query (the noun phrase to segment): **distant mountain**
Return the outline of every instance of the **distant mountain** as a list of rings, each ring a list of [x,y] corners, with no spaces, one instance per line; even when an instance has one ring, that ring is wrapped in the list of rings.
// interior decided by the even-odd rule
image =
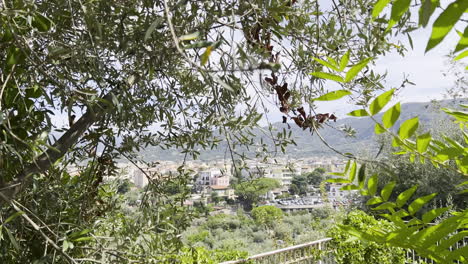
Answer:
[[[348,152],[356,154],[371,154],[376,152],[379,147],[375,139],[374,128],[375,124],[369,117],[357,118],[350,117],[340,118],[335,122],[330,122],[319,131],[322,137],[334,148],[342,152]],[[406,103],[401,105],[401,115],[398,122],[394,127],[396,129],[405,120],[418,116],[420,121],[420,129],[424,130],[428,130],[437,126],[450,124],[448,116],[439,108],[446,107],[457,107],[458,104],[467,102],[466,98],[460,100],[448,100],[420,103]],[[303,130],[290,121],[290,126],[282,123],[274,123],[272,128],[278,132],[283,130],[290,131],[293,138],[297,146],[291,145],[286,148],[286,154],[291,157],[300,158],[315,156],[336,156],[337,154],[325,145],[323,143],[317,135],[313,135],[307,130]],[[146,161],[165,160],[181,160],[183,156],[178,149],[165,150],[155,147],[150,147],[140,152],[140,154]],[[199,159],[204,161],[228,158],[230,157],[228,152],[226,143],[222,142],[216,150],[200,150],[201,155]],[[346,137],[344,132],[339,129],[345,126],[352,127],[356,132],[355,137]],[[269,145],[270,149],[274,147],[273,142],[268,137],[257,136],[254,141],[258,143],[261,139]],[[237,152],[245,152],[247,156],[253,156],[255,148],[250,150],[245,149],[238,149]],[[374,118],[381,120],[382,113]],[[257,135],[262,135],[259,129]]]

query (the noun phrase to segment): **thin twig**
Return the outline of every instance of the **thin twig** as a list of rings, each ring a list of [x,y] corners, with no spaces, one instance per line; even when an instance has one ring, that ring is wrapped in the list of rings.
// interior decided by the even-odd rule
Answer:
[[[74,259],[61,249],[53,240],[49,238],[33,220],[25,213],[21,214],[21,215],[35,230],[39,232],[44,239],[49,243],[61,254],[68,260],[68,262],[75,264],[78,264]],[[4,201],[8,203],[18,212],[23,212],[15,203],[2,193],[0,191],[0,196]]]

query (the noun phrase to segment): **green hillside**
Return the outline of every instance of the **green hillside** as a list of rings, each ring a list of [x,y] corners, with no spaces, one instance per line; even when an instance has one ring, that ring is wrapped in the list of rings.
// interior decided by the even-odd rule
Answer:
[[[374,122],[369,118],[338,117],[337,122],[330,122],[320,130],[320,133],[329,144],[336,149],[342,152],[349,152],[355,154],[371,154],[376,152],[379,147],[376,141],[374,130]],[[455,107],[460,103],[466,102],[466,98],[462,100],[449,100],[419,103],[410,103],[402,104],[401,109],[401,116],[398,122],[418,116],[422,125],[420,129],[427,130],[435,126],[444,125],[450,125],[450,121],[440,108],[448,106]],[[312,135],[309,130],[303,130],[290,121],[290,128],[287,124],[279,123],[272,124],[276,133],[285,129],[290,132],[297,146],[291,145],[286,148],[286,154],[291,157],[301,158],[315,156],[332,156],[336,154],[321,142],[320,138],[316,135]],[[181,160],[183,156],[178,149],[163,150],[156,147],[149,147],[139,153],[146,161],[163,160]],[[212,160],[216,159],[229,158],[228,148],[226,143],[222,142],[217,149],[211,150],[206,150],[200,149],[200,160]],[[347,137],[345,133],[339,130],[345,126],[352,127],[356,132],[354,137]],[[248,156],[254,156],[255,146],[249,149],[243,148],[236,149],[238,153],[244,153]],[[274,149],[272,140],[270,138],[258,136],[254,141],[259,143],[262,138],[270,147],[270,149]],[[257,135],[263,134],[259,129]],[[380,120],[381,114],[375,117]],[[393,127],[400,127],[398,123]],[[276,154],[282,156],[280,152]]]

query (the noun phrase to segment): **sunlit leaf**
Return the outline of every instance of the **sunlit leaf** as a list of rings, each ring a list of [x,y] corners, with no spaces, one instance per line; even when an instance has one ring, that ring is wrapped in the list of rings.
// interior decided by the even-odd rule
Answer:
[[[323,95],[313,100],[320,101],[330,101],[337,100],[347,95],[349,95],[352,93],[347,90],[336,90],[338,91],[333,91]]]
[[[418,117],[414,117],[416,118],[409,119],[402,123],[399,130],[399,136],[402,140],[405,139],[409,138],[415,133],[417,129],[419,124],[419,120]]]
[[[349,113],[347,115],[351,116],[360,117],[365,116],[369,116],[369,115],[365,109],[358,109],[360,110],[356,110]]]
[[[333,74],[322,72],[313,72],[309,74],[319,78],[331,80],[338,82],[344,82],[344,79],[340,76]]]
[[[352,162],[348,176],[350,182],[354,182],[354,180],[356,176],[357,172],[357,166],[356,162]]]
[[[377,123],[375,124],[374,133],[378,135],[379,134],[386,132],[385,128],[381,125],[381,124]]]
[[[445,148],[438,152],[436,157],[441,160],[444,161],[448,160],[449,159],[453,159],[463,153],[463,152],[464,151],[454,147],[448,147],[450,148]]]
[[[210,47],[207,47],[204,53],[202,54],[201,59],[201,64],[202,66],[206,64],[207,63],[212,50],[212,46],[208,46]]]
[[[446,108],[442,108],[441,110],[442,110],[448,114],[454,117],[459,121],[466,122],[468,122],[468,112],[463,111],[459,111]]]
[[[455,53],[456,52],[460,51],[468,47],[468,26],[466,26],[464,31],[462,34],[461,32],[459,33],[460,39],[455,49]]]
[[[201,32],[197,31],[196,32],[189,34],[184,35],[179,37],[179,39],[180,41],[184,41],[193,40],[199,37],[200,33]]]
[[[359,170],[358,175],[358,183],[361,189],[362,188],[364,187],[365,177],[366,164],[362,164]]]
[[[384,202],[382,198],[380,197],[374,197],[370,199],[366,202],[366,205],[373,205],[378,204]]]
[[[358,186],[354,185],[347,185],[342,187],[339,189],[341,190],[347,191],[352,190],[358,190],[359,188]]]
[[[329,68],[330,69],[337,71],[339,71],[339,69],[331,63],[318,58],[316,58],[314,57],[313,59],[324,66]]]
[[[375,174],[371,176],[368,181],[367,186],[369,193],[369,195],[374,196],[376,194],[377,190],[378,182],[378,178],[377,174]]]
[[[396,122],[400,116],[401,108],[401,107],[400,103],[398,103],[396,104],[385,112],[382,117],[383,126],[388,129],[389,128],[391,128]]]
[[[380,112],[380,110],[384,108],[385,106],[391,99],[395,90],[396,89],[392,89],[388,91],[383,93],[376,98],[370,103],[369,110],[371,115],[374,115]]]
[[[425,213],[422,217],[422,221],[425,223],[429,223],[433,221],[433,220],[441,215],[450,209],[450,207],[442,207],[444,208],[439,208],[433,209]]]
[[[418,136],[416,141],[417,149],[419,153],[425,153],[430,143],[432,138],[430,133],[426,133]]]
[[[427,52],[439,44],[446,36],[460,18],[464,12],[468,9],[468,1],[464,0],[458,0],[451,3],[441,14],[436,20],[433,25],[431,36],[429,40],[425,51]]]
[[[412,187],[399,194],[397,198],[396,203],[397,207],[401,208],[401,207],[405,205],[406,203],[411,197],[417,189],[419,187],[416,185]]]
[[[388,29],[392,27],[398,22],[405,12],[409,9],[411,2],[411,0],[395,0],[392,5],[391,16],[391,18],[388,24]]]
[[[462,173],[467,174],[468,174],[468,157],[466,154],[463,158],[459,159],[456,160],[456,163],[458,167],[462,172]]]
[[[396,184],[396,182],[392,181],[385,185],[385,186],[381,191],[381,196],[384,201],[387,201],[389,198]]]
[[[349,82],[355,78],[359,73],[372,59],[373,58],[369,58],[362,60],[362,61],[355,65],[346,73],[345,82]]]
[[[390,2],[392,0],[379,0],[374,6],[372,13],[372,15],[374,18],[378,17],[381,12],[382,12],[386,5],[387,6]]]
[[[468,56],[468,50],[462,52],[454,58],[454,61],[456,61],[464,58]],[[468,67],[467,68],[468,70]]]
[[[346,67],[347,66],[349,61],[350,51],[348,50],[343,56],[340,61],[340,67],[339,71],[343,71]]]
[[[347,179],[339,178],[334,178],[330,179],[327,179],[326,182],[335,183],[340,183],[347,184],[351,182]]]
[[[417,212],[426,204],[431,200],[437,195],[437,193],[433,193],[433,194],[428,195],[415,199],[408,207],[408,212],[412,215],[413,215]]]

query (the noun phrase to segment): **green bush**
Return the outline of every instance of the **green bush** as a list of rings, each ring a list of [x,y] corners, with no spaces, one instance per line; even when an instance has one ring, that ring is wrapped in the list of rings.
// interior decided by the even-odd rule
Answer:
[[[359,230],[370,229],[376,227],[383,228],[381,227],[391,228],[391,223],[384,220],[377,220],[361,211],[352,211],[344,219],[341,225],[338,225],[332,228],[327,232],[329,236],[333,238],[330,247],[334,250],[333,254],[337,263],[340,264],[360,264],[364,263],[373,264],[405,264],[405,251],[399,248],[391,247],[373,242],[363,242],[352,238],[347,231],[345,231],[346,226],[352,227]]]
[[[169,264],[177,263],[182,264],[191,264],[195,263],[200,264],[214,264],[226,261],[246,258],[249,255],[245,252],[234,250],[208,250],[202,247],[191,248],[187,247],[182,249],[178,254],[174,255],[168,255],[163,258],[160,263]]]
[[[268,205],[264,205],[266,206],[262,206],[254,208],[251,213],[253,218],[259,224],[263,224],[269,226],[271,226],[283,220],[283,214],[282,210],[274,206]]]
[[[187,237],[188,242],[191,244],[193,244],[197,242],[201,242],[205,241],[205,239],[209,236],[209,232],[205,230],[198,233],[196,233]]]

